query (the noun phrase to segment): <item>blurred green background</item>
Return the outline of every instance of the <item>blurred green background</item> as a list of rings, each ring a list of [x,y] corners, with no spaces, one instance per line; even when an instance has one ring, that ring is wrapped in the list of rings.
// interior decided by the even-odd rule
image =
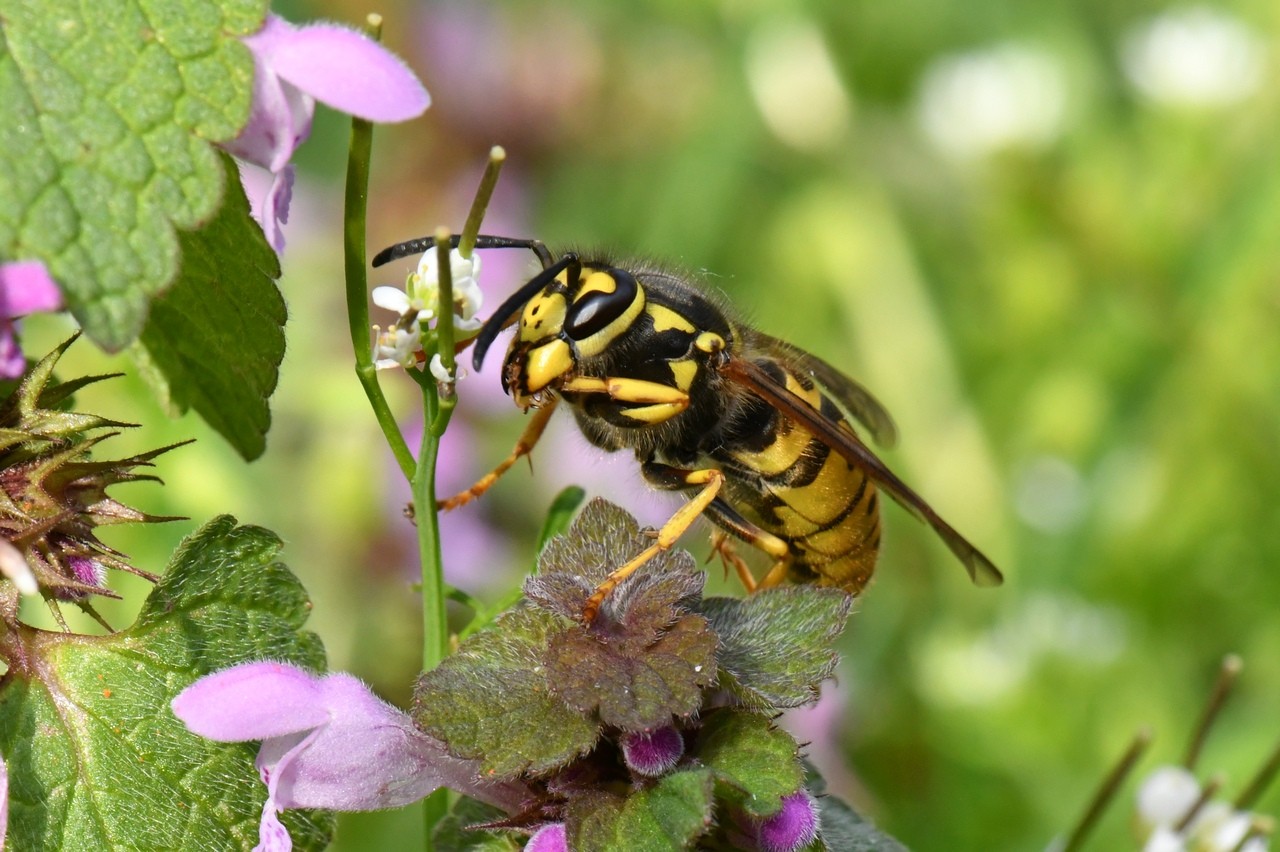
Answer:
[[[370,249],[461,223],[490,144],[504,144],[510,158],[485,230],[666,259],[700,272],[760,328],[810,349],[869,386],[896,416],[902,437],[888,461],[1008,574],[1001,590],[975,590],[943,547],[905,513],[890,507],[880,570],[848,628],[838,686],[821,711],[797,722],[841,794],[915,850],[1037,849],[1075,820],[1099,779],[1141,724],[1157,734],[1146,768],[1179,758],[1223,654],[1242,654],[1245,675],[1203,758],[1237,792],[1280,737],[1280,228],[1280,7],[1270,0],[1197,7],[1152,3],[899,0],[895,2],[457,2],[382,2],[386,41],[421,74],[436,102],[423,120],[378,130],[371,198]],[[154,531],[108,530],[106,539],[157,571],[180,536],[221,511],[277,530],[287,541],[285,557],[314,595],[312,626],[325,638],[333,667],[352,670],[402,706],[408,701],[419,644],[411,531],[400,511],[406,499],[354,377],[342,305],[339,217],[346,125],[322,109],[300,165],[284,263],[290,339],[265,458],[246,466],[193,417],[170,422],[135,379],[117,380],[84,400],[99,413],[147,426],[102,447],[123,454],[196,435],[200,441],[158,460],[167,487],[128,485],[118,492],[149,511],[191,517]],[[527,571],[539,517],[560,484],[578,481],[654,522],[671,504],[639,487],[634,464],[586,449],[565,416],[557,432],[485,499],[446,521],[447,568],[459,586],[492,599]],[[503,456],[524,424],[488,371],[461,384],[461,406],[446,448],[443,494],[464,485]],[[414,811],[343,818],[335,849],[402,849],[415,841],[421,817]],[[521,282],[528,259],[487,253],[482,278],[490,308]],[[286,18],[358,21],[375,6],[338,1],[276,4]],[[1131,783],[1090,847],[1128,849]],[[415,418],[410,381],[384,375],[407,425]],[[64,329],[34,317],[26,326],[29,350],[57,339]],[[67,360],[100,371],[102,356],[82,343]],[[400,283],[410,264],[372,276],[374,283]],[[1259,809],[1275,813],[1280,792],[1272,790]],[[685,539],[701,556],[706,536]]]

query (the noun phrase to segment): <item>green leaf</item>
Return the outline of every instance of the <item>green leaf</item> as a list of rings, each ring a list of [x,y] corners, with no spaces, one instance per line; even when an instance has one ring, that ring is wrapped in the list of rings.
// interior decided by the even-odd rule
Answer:
[[[210,143],[233,139],[248,117],[253,75],[252,56],[239,39],[261,27],[266,5],[260,0],[190,3],[183,0],[119,0],[105,4],[71,0],[0,0],[3,37],[0,41],[0,259],[41,259],[64,290],[67,304],[89,336],[106,348],[118,351],[137,337],[146,319],[149,301],[173,281],[180,265],[179,230],[197,228],[215,214],[228,179]]]
[[[812,586],[791,586],[762,590],[744,599],[708,598],[697,609],[707,617],[720,640],[719,662],[722,686],[736,695],[746,706],[756,709],[780,709],[805,705],[818,699],[819,684],[831,675],[839,659],[834,644],[843,629],[851,607],[852,596],[839,590]]]
[[[663,553],[646,562],[608,594],[596,620],[588,627],[577,625],[551,638],[545,658],[552,690],[570,706],[583,713],[597,714],[604,724],[635,731],[650,729],[696,712],[702,704],[702,690],[715,682],[717,641],[704,617],[687,613],[689,606],[698,600],[705,578],[685,552]],[[609,573],[645,549],[653,540],[641,533],[636,519],[620,508],[603,500],[592,500],[566,533],[551,540],[542,551],[539,574],[525,581],[525,593],[534,604],[569,619],[578,620],[589,597]]]
[[[436,826],[432,834],[433,848],[439,852],[517,852],[522,846],[504,832],[471,829],[470,826],[506,819],[508,815],[500,809],[463,796],[459,798]]]
[[[192,407],[248,460],[262,454],[271,417],[267,402],[275,388],[285,348],[286,305],[274,281],[281,275],[278,259],[249,215],[249,206],[230,157],[222,156],[229,191],[216,217],[200,229],[180,233],[183,262],[181,274],[173,286],[154,301],[140,341],[145,350],[146,375],[168,400],[176,415]]]
[[[300,630],[310,606],[302,586],[276,558],[281,542],[271,533],[221,516],[184,541],[132,627],[108,637],[90,637],[21,629],[22,659],[14,659],[0,691],[0,748],[9,764],[9,838],[15,849],[203,849],[248,848],[256,843],[265,790],[254,767],[255,744],[217,744],[191,734],[169,709],[171,699],[200,675],[250,660],[271,658],[322,671],[325,653],[316,635]],[[284,816],[297,848],[323,849],[332,830],[329,816],[290,811]]]
[[[649,645],[628,641],[628,637],[606,638],[579,627],[552,637],[546,658],[552,691],[579,712],[596,714],[604,724],[630,731],[649,730],[669,723],[673,717],[688,717],[701,709],[704,689],[714,683],[716,639],[702,616],[690,615],[680,618]]]
[[[575,513],[585,498],[585,490],[578,486],[570,485],[561,490],[554,499],[549,509],[538,538],[538,546],[539,552],[554,537],[564,534],[569,527]]]
[[[654,786],[634,792],[626,797],[597,792],[574,798],[569,804],[566,825],[569,848],[625,852],[641,849],[651,852],[688,849],[690,843],[706,831],[711,821],[713,781],[710,772],[705,767],[673,772],[659,780]]]
[[[537,774],[562,766],[593,747],[599,735],[597,722],[570,708],[550,692],[545,661],[549,640],[569,627],[562,618],[532,607],[522,606],[503,614],[488,628],[473,635],[435,669],[422,675],[415,689],[413,714],[418,725],[442,741],[458,756],[481,761],[482,769],[496,780],[512,779],[527,771]]]
[[[781,806],[781,799],[799,790],[804,780],[804,771],[798,756],[798,746],[790,735],[773,725],[766,716],[750,712],[722,709],[707,716],[691,754],[713,771],[717,784],[717,796],[753,816],[766,817],[776,813]]]
[[[586,601],[609,574],[652,544],[653,538],[642,533],[635,518],[618,506],[598,498],[590,501],[566,533],[547,542],[539,557],[538,575],[528,579],[524,585],[525,595],[536,605],[575,621],[580,619]],[[605,598],[596,623],[602,630],[616,625],[641,644],[653,641],[657,634],[699,599],[706,578],[685,551],[670,551],[658,554],[643,564]]]

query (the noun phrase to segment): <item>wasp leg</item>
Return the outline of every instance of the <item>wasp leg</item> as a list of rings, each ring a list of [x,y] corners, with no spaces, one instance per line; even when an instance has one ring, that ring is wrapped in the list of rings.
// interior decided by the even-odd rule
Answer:
[[[441,509],[449,511],[468,503],[485,493],[506,472],[522,457],[530,453],[542,435],[559,398],[557,397],[547,404],[535,410],[528,424],[508,457],[469,488],[439,503]]]
[[[685,471],[667,467],[670,472],[680,474],[685,487],[703,486],[701,490],[671,516],[659,530],[656,541],[626,563],[612,571],[597,587],[583,607],[582,622],[588,626],[594,621],[604,600],[610,592],[635,571],[660,553],[669,550],[714,499],[724,483],[724,474],[716,469],[705,469]],[[646,463],[645,470],[653,463]]]
[[[645,404],[638,407],[625,409],[619,412],[624,416],[639,423],[648,424],[660,423],[684,411],[689,405],[689,397],[687,393],[669,385],[637,379],[610,377],[577,377],[564,383],[560,389],[568,392],[604,394],[619,402]]]
[[[757,585],[754,577],[746,563],[737,553],[727,532],[718,529],[712,533],[711,553],[708,557],[708,562],[718,556],[724,565],[727,579],[729,569],[733,570],[748,593],[753,593]]]
[[[708,506],[705,515],[724,530],[774,558],[774,563],[763,579],[757,583],[744,565],[740,568],[741,559],[734,555],[735,562],[734,567],[738,572],[748,593],[752,593],[761,588],[768,588],[778,585],[786,578],[792,557],[790,547],[786,541],[750,522],[723,500],[717,499]]]

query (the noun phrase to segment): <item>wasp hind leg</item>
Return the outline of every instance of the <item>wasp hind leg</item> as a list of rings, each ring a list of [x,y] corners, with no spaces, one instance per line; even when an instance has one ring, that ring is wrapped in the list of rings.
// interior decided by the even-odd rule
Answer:
[[[748,593],[778,585],[786,579],[792,560],[790,547],[786,541],[752,523],[721,499],[717,498],[707,508],[706,515],[725,531],[768,555],[774,559],[774,563],[764,577],[758,583],[741,558],[730,551],[728,560],[737,573]],[[723,557],[725,552],[722,546],[717,548]]]
[[[658,531],[655,542],[623,565],[615,569],[601,582],[583,607],[582,622],[589,626],[598,616],[600,608],[608,594],[633,573],[657,555],[670,549],[680,537],[715,499],[724,482],[724,474],[716,469],[683,470],[647,461],[641,468],[646,479],[661,488],[661,483],[651,478],[651,471],[662,477],[662,482],[671,482],[678,478],[681,488],[702,487],[700,491],[676,511]]]
[[[535,410],[528,424],[510,454],[491,471],[483,476],[469,488],[439,503],[440,508],[445,511],[450,511],[468,503],[482,495],[522,457],[529,455],[542,435],[559,399],[557,396],[549,403]]]

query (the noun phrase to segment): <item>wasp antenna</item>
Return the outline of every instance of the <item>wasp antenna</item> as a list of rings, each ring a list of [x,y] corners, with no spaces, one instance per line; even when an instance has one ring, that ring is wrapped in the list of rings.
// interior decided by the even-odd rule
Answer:
[[[568,267],[575,264],[580,269],[580,263],[576,254],[567,252],[560,260],[551,264],[503,302],[486,321],[475,338],[473,354],[473,367],[477,372],[481,369],[485,355],[499,333],[516,318],[517,312],[536,294]],[[491,238],[480,237],[476,247],[485,247],[479,242]]]
[[[544,269],[548,268],[554,263],[554,257],[542,242],[538,240],[486,235],[477,235],[474,246],[478,249],[505,248],[515,248],[531,250],[537,257]],[[383,249],[376,254],[372,261],[372,266],[376,268],[390,262],[427,251],[435,246],[435,237],[426,236],[399,243]],[[450,241],[451,247],[458,247],[461,236],[453,236]]]

